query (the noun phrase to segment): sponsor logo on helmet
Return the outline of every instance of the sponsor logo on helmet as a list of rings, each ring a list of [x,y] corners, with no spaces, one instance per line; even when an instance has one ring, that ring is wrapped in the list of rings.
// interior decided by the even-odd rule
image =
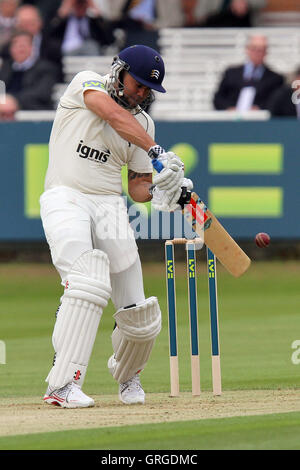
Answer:
[[[153,69],[151,72],[150,76],[151,78],[155,78],[158,79],[160,75],[160,71],[156,69]]]

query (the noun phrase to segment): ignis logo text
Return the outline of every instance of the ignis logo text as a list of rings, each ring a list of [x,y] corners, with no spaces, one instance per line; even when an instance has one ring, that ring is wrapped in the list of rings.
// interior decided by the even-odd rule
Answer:
[[[103,163],[107,162],[108,159],[110,155],[110,150],[108,149],[103,149],[99,150],[83,144],[85,143],[81,139],[76,150],[76,151],[82,159],[83,158],[95,161],[96,162]]]

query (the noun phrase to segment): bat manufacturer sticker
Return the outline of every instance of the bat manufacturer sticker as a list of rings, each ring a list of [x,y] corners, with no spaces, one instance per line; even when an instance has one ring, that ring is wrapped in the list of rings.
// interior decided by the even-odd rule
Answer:
[[[211,225],[212,221],[208,216],[206,213],[207,209],[205,205],[201,200],[199,197],[197,200],[193,198],[191,198],[190,204],[189,204],[185,207],[186,211],[190,214],[186,214],[188,220],[189,219],[191,215],[192,218],[191,223],[193,227],[197,224],[204,230],[208,229]]]

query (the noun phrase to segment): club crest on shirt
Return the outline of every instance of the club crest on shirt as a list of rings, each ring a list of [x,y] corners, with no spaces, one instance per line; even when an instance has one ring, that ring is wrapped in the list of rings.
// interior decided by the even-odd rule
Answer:
[[[103,163],[107,162],[108,159],[111,154],[110,150],[106,148],[107,149],[96,149],[89,146],[85,145],[83,140],[80,140],[76,151],[78,153],[79,157],[94,161],[102,164]]]

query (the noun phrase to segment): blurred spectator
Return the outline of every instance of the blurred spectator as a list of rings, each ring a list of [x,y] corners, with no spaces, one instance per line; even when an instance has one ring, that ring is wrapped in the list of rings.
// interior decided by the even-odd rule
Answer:
[[[61,56],[57,46],[57,42],[47,36],[42,17],[38,8],[31,5],[23,5],[18,8],[16,18],[16,26],[17,30],[25,31],[32,35],[33,39],[33,56],[52,61],[57,65],[61,61]]]
[[[35,6],[29,5],[22,5],[17,9],[15,21],[15,31],[20,31],[27,32],[32,36],[33,40],[32,54],[33,58],[38,58],[47,60],[53,62],[53,67],[57,68],[58,73],[61,81],[63,80],[61,57],[56,39],[55,41],[47,37],[46,32],[43,26],[43,21],[39,11]],[[9,41],[1,47],[0,54],[2,58],[6,59],[10,57],[9,45]]]
[[[272,117],[296,117],[300,120],[300,66],[296,71],[290,83],[286,83],[281,87],[273,93],[270,99],[268,108],[270,112]]]
[[[48,31],[49,37],[57,40],[59,44],[59,49],[63,55],[97,55],[103,53],[103,48],[114,43],[115,39],[110,22],[104,20],[99,9],[95,5],[93,0],[63,0],[61,5],[53,19],[50,22]]]
[[[181,7],[184,15],[183,26],[188,27],[192,26],[196,26],[198,24],[198,20],[196,12],[197,2],[198,4],[197,0],[181,0]]]
[[[25,4],[27,5],[29,4],[34,6],[39,10],[44,23],[45,24],[54,16],[61,3],[61,0],[21,0],[21,4]]]
[[[221,27],[232,26],[252,26],[255,20],[257,14],[266,4],[266,0],[156,0],[156,8],[157,16],[156,25],[160,27],[210,27],[217,26]]]
[[[0,48],[5,44],[9,42],[11,36],[14,30],[16,21],[16,12],[19,4],[19,0],[0,0]]]
[[[105,17],[115,21],[120,20],[126,13],[135,10],[144,9],[144,12],[148,8],[147,4],[152,3],[152,17],[150,23],[156,30],[161,28],[172,27],[204,26],[207,19],[212,15],[223,13],[228,9],[230,3],[235,4],[232,6],[233,12],[240,16],[246,2],[251,12],[251,21],[253,21],[253,17],[266,4],[267,0],[173,0],[154,0],[150,2],[141,0],[95,0]],[[146,15],[144,19],[147,24],[145,30],[149,27],[149,20]],[[127,17],[133,17],[133,15],[127,13]]]
[[[109,20],[118,21],[124,20],[129,17],[138,16],[140,20],[145,20],[145,22],[149,22],[149,16],[150,18],[150,23],[152,22],[153,8],[152,6],[156,4],[156,0],[152,0],[144,2],[144,0],[94,0],[95,5],[99,8],[103,16]],[[135,12],[132,16],[131,14],[135,9]],[[176,2],[181,0],[175,0]]]
[[[266,0],[219,0],[219,8],[217,12],[213,14],[207,16],[207,18],[203,21],[202,26],[207,27],[252,27],[254,22],[253,17],[255,13],[266,5]]]
[[[155,6],[156,0],[135,0],[130,3],[131,7],[128,13],[128,17],[131,19],[141,23],[145,29],[152,29],[155,16]]]
[[[19,110],[40,110],[53,109],[51,94],[52,89],[57,80],[56,70],[49,61],[39,60],[32,55],[33,43],[32,36],[28,33],[19,31],[14,34],[10,43],[10,58],[4,60],[0,71],[0,80],[5,81],[6,89],[5,103],[0,104],[0,116],[2,120],[7,120],[14,119],[15,112]]]
[[[132,31],[133,27],[137,26],[141,30],[147,31],[152,30],[156,30],[167,27],[183,27],[187,21],[185,17],[193,15],[195,2],[198,10],[200,5],[203,0],[128,0],[95,0],[105,17],[115,22],[116,26],[125,28]],[[138,20],[141,24],[136,24],[131,20]]]
[[[101,3],[105,15],[107,15],[113,22],[115,30],[123,30],[125,37],[122,47],[127,47],[136,44],[141,43],[158,50],[157,40],[158,38],[158,32],[156,26],[154,25],[156,17],[156,6],[157,0],[113,0],[107,4],[102,1]]]
[[[226,110],[235,109],[238,111],[247,111],[253,109],[267,109],[267,104],[271,94],[283,84],[284,80],[283,76],[273,71],[265,65],[264,61],[267,51],[267,41],[266,37],[258,35],[254,35],[248,39],[246,50],[248,58],[245,64],[235,67],[231,67],[226,70],[221,81],[218,89],[214,97],[214,105],[216,110]]]

